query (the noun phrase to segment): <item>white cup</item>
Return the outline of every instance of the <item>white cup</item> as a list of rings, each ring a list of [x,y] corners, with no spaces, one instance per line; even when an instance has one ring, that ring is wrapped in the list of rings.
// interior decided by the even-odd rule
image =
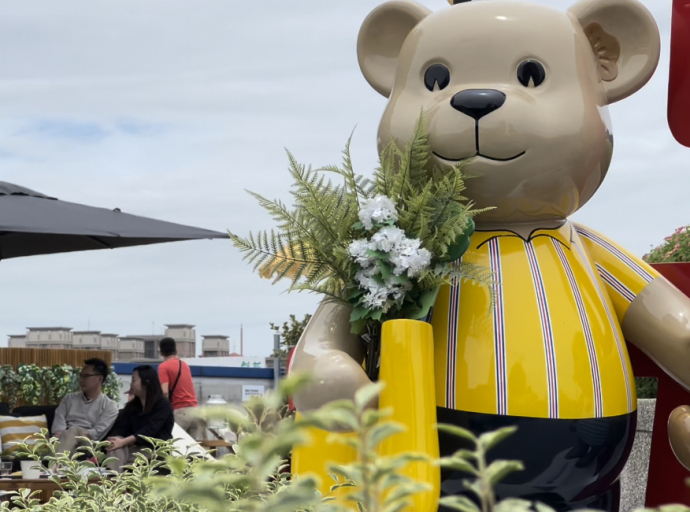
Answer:
[[[40,462],[32,460],[26,461],[20,461],[22,477],[22,479],[27,480],[35,480],[40,478],[41,471],[40,470]]]

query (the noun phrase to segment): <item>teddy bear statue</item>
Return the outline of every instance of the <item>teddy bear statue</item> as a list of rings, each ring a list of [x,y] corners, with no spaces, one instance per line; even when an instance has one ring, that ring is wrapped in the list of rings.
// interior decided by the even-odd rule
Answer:
[[[441,289],[433,311],[433,368],[437,421],[464,427],[478,434],[514,424],[518,431],[490,452],[490,458],[520,460],[526,469],[512,474],[496,486],[497,498],[516,497],[543,502],[560,511],[587,507],[618,511],[620,494],[618,478],[630,451],[636,426],[636,389],[625,340],[641,349],[685,387],[690,387],[690,301],[652,268],[603,235],[567,219],[590,200],[604,180],[612,158],[614,138],[606,106],[636,93],[651,77],[659,60],[660,36],[652,15],[636,0],[579,0],[566,13],[537,3],[502,0],[464,0],[435,12],[413,1],[395,0],[376,7],[362,24],[357,43],[358,63],[367,82],[388,100],[378,131],[379,151],[392,141],[402,146],[411,138],[422,111],[432,151],[431,166],[448,166],[469,158],[468,168],[480,176],[467,182],[466,194],[479,208],[495,207],[476,218],[476,230],[463,260],[490,268],[496,278],[495,290],[462,282]],[[294,397],[298,411],[308,411],[336,399],[349,398],[367,381],[357,338],[349,333],[347,307],[324,302],[317,310],[296,348],[290,371],[311,371],[318,381]],[[443,470],[439,478],[442,497],[464,493],[465,472]],[[440,433],[440,455],[450,455],[463,446],[461,439]]]

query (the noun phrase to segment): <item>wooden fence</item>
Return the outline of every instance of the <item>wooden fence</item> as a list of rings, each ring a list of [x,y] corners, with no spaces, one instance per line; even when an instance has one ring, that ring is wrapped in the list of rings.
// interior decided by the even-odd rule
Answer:
[[[25,364],[34,364],[40,367],[49,367],[66,364],[75,367],[82,367],[85,359],[99,358],[105,361],[109,367],[112,363],[112,351],[96,350],[60,349],[20,348],[0,348],[0,365],[12,365],[16,371],[18,365]]]

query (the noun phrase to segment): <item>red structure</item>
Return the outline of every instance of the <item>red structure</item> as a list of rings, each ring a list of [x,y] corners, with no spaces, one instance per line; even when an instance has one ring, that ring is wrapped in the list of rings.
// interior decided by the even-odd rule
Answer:
[[[668,121],[670,129],[674,137],[680,144],[690,147],[690,92],[690,0],[673,0],[669,86],[668,103]]]
[[[682,387],[662,370],[649,358],[637,348],[628,343],[628,348],[635,376],[644,377],[654,377],[658,379],[658,394],[654,418],[645,506],[650,507],[657,507],[664,504],[681,503],[690,506],[690,488],[684,483],[690,474],[678,461],[672,451],[668,438],[667,423],[671,412],[680,405],[690,405],[690,393]],[[684,293],[690,297],[690,263],[666,263],[651,265]]]

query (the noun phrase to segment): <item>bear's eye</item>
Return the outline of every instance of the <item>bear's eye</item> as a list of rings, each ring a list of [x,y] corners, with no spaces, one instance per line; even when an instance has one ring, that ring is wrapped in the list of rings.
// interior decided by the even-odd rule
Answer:
[[[535,60],[525,60],[518,66],[517,77],[521,84],[526,87],[536,87],[542,84],[545,79],[546,75],[545,69],[541,63]]]
[[[424,77],[424,81],[426,88],[430,91],[434,91],[435,85],[438,85],[439,90],[443,89],[450,83],[450,72],[443,64],[432,64],[426,71]]]

